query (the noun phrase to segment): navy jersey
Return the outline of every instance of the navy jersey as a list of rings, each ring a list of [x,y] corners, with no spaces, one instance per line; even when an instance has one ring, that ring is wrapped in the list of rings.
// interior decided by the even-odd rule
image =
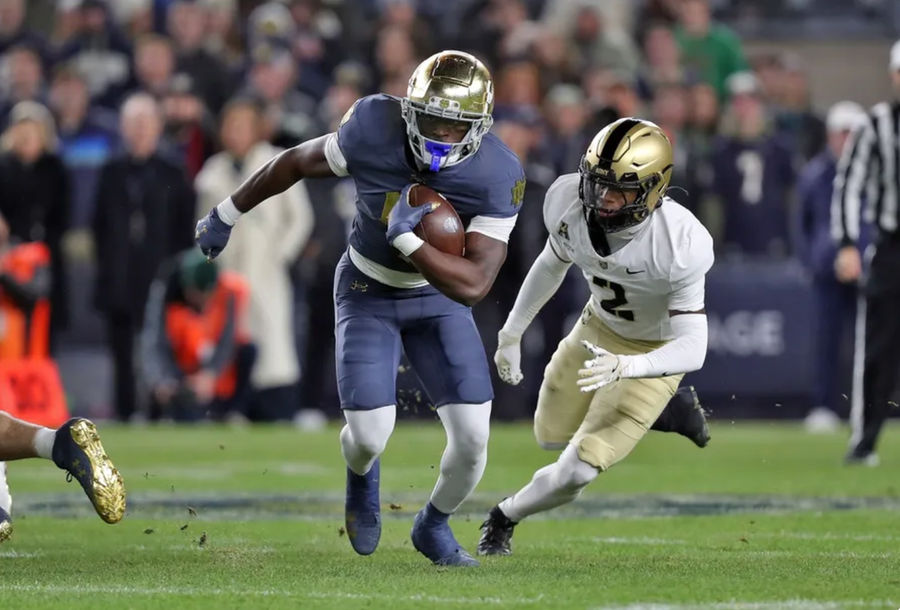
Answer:
[[[395,271],[416,272],[414,266],[402,259],[398,251],[389,244],[386,237],[387,218],[403,187],[412,182],[423,183],[444,195],[460,216],[465,227],[476,215],[498,218],[512,217],[518,213],[525,187],[524,172],[517,157],[493,134],[485,134],[478,152],[459,163],[434,172],[418,168],[407,145],[406,125],[401,115],[400,100],[382,93],[359,99],[338,130],[338,144],[357,189],[357,210],[349,242],[351,247],[368,259]]]

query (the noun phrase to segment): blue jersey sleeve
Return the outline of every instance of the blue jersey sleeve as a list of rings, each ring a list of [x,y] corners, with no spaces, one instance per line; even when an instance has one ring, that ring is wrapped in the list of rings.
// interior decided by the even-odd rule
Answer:
[[[510,217],[518,214],[523,201],[526,183],[524,171],[516,155],[511,151],[497,138],[491,134],[487,135],[483,144],[488,150],[486,161],[482,166],[482,180],[485,190],[483,198],[483,206],[478,215],[491,217],[502,218]]]

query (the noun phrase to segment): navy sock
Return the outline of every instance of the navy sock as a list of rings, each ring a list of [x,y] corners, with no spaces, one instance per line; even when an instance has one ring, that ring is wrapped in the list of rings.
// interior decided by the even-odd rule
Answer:
[[[440,525],[445,523],[449,520],[450,514],[441,511],[434,507],[432,503],[428,502],[424,510],[423,521],[429,525]]]

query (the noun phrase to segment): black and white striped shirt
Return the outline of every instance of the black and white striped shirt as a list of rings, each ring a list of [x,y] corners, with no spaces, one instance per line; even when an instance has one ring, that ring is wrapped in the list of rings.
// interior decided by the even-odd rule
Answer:
[[[867,115],[867,120],[853,132],[845,147],[837,168],[834,184],[831,219],[832,237],[843,245],[854,244],[859,240],[861,218],[876,225],[882,233],[893,234],[897,232],[900,218],[900,135],[900,102],[882,102],[873,106]],[[863,211],[863,198],[867,204]]]

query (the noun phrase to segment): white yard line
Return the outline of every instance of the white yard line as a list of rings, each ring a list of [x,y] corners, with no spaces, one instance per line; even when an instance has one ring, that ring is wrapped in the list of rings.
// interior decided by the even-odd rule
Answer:
[[[419,602],[439,604],[470,605],[525,605],[538,604],[543,601],[543,596],[529,597],[446,597],[423,594],[397,595],[391,594],[346,592],[336,591],[319,592],[315,591],[291,591],[271,589],[224,589],[185,587],[151,587],[80,585],[75,586],[59,585],[25,585],[0,583],[0,592],[47,593],[57,593],[91,595],[133,595],[154,597],[162,595],[187,596],[242,596],[284,598],[404,602]]]
[[[734,600],[728,602],[712,603],[661,604],[657,603],[638,603],[621,606],[599,606],[589,610],[845,610],[853,608],[898,608],[897,602],[886,600],[844,600],[838,601],[795,599],[757,602],[746,602]]]

